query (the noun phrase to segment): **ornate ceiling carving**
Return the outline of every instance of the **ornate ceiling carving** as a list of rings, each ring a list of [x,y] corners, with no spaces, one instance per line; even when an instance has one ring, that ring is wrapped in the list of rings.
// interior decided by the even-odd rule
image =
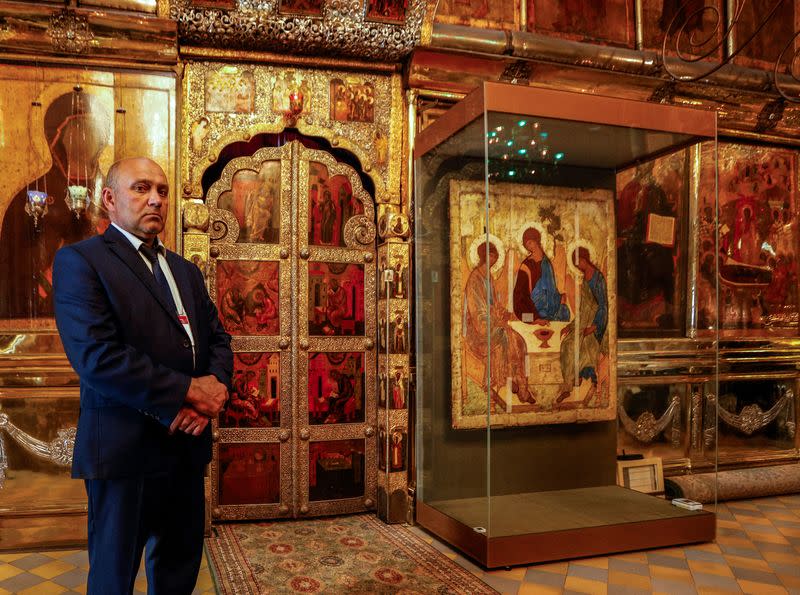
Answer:
[[[420,42],[425,26],[430,30],[435,0],[409,0],[403,20],[391,21],[368,17],[369,0],[323,0],[320,15],[281,14],[278,0],[239,0],[235,9],[228,10],[198,6],[191,0],[169,0],[169,17],[178,23],[179,38],[183,44],[241,50],[333,55],[385,61],[397,61],[409,54]]]

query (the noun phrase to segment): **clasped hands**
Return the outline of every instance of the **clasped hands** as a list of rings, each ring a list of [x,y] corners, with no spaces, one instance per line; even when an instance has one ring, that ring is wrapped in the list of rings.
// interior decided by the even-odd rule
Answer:
[[[192,378],[185,400],[185,404],[181,408],[169,428],[170,435],[178,430],[191,435],[198,436],[203,432],[212,417],[216,416],[221,410],[229,396],[227,388],[213,374],[197,378]]]

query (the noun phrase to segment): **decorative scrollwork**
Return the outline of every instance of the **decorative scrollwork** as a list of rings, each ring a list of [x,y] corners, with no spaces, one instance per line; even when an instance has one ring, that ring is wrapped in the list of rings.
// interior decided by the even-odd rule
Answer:
[[[793,401],[793,391],[786,390],[767,412],[763,411],[757,404],[750,404],[745,406],[738,415],[729,411],[722,407],[718,408],[719,416],[726,424],[740,431],[748,436],[772,422],[786,408],[789,403]]]
[[[796,429],[795,412],[795,402],[793,390],[790,389],[786,390],[788,402],[786,409],[786,421],[785,425],[790,438],[794,438]]]
[[[618,405],[618,412],[621,423],[627,432],[639,441],[643,443],[650,443],[659,435],[664,431],[677,415],[679,420],[680,404],[680,399],[678,395],[673,395],[670,400],[670,404],[660,418],[657,420],[652,412],[646,411],[639,416],[636,421],[632,420],[623,407],[621,401]],[[674,442],[674,435],[671,440]]]
[[[323,4],[322,16],[305,16],[280,14],[277,1],[240,0],[237,11],[196,7],[188,0],[170,0],[170,18],[177,21],[180,41],[184,43],[221,48],[287,52],[305,54],[332,54],[396,62],[409,54],[420,41],[422,25],[425,17],[428,0],[409,0],[404,23],[400,24],[370,21],[366,19],[366,6],[362,0],[329,0]]]
[[[344,237],[346,245],[351,246],[354,242],[363,246],[370,245],[374,242],[376,234],[376,229],[375,224],[364,215],[358,215],[350,218],[345,225],[344,230]]]
[[[212,242],[221,242],[223,241],[235,243],[239,235],[239,224],[234,214],[224,209],[213,208],[209,208],[209,214],[211,222],[210,228],[209,237]]]
[[[4,431],[27,451],[42,459],[63,467],[71,465],[75,439],[77,429],[74,427],[58,429],[56,438],[49,442],[45,442],[29,435],[14,425],[6,413],[0,413],[0,429]],[[5,447],[0,434],[0,488],[2,488],[5,478],[5,472],[9,466],[5,451]]]
[[[700,390],[693,390],[691,397],[691,412],[690,416],[691,424],[691,444],[693,449],[699,450],[701,446],[700,442],[702,403],[702,396]]]
[[[75,10],[66,8],[51,15],[48,31],[53,48],[59,52],[78,54],[85,52],[89,47],[94,37],[86,16],[78,15]]]
[[[707,61],[720,53],[721,49],[736,31],[748,0],[738,0],[731,19],[727,27],[722,31],[723,16],[716,4],[704,5],[694,8],[696,0],[686,0],[675,13],[667,28],[663,39],[661,60],[664,70],[674,81],[687,82],[694,82],[708,77],[729,63],[746,48],[776,14],[778,9],[785,0],[776,0],[763,18],[745,39],[737,42],[737,48],[717,63],[710,62],[708,67],[692,74],[679,73],[666,57],[671,49],[681,62],[691,64]],[[773,84],[784,100],[800,103],[800,97],[792,97],[785,92],[780,75],[781,65],[800,34],[798,31],[790,40],[776,59],[773,70]],[[797,81],[795,65],[800,59],[800,51],[793,51],[788,71],[793,79]],[[700,25],[710,16],[711,23],[708,34],[701,34]],[[716,36],[720,36],[717,43],[709,45]],[[674,39],[674,48],[669,42]]]
[[[194,202],[186,202],[183,208],[183,217],[184,231],[194,231],[207,232],[209,225],[209,210],[207,206],[203,204]]]

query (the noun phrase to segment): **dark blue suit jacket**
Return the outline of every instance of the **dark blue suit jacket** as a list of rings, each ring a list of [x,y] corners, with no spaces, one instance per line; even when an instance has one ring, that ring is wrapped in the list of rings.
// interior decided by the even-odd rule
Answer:
[[[195,339],[195,363],[188,335],[168,307],[150,270],[127,238],[111,225],[104,234],[60,249],[56,254],[53,272],[55,316],[66,354],[80,378],[80,413],[72,467],[73,478],[108,479],[158,475],[182,468],[201,468],[211,459],[211,424],[199,438],[178,431],[170,437],[167,429],[183,404],[192,377],[212,374],[229,387],[233,367],[229,336],[222,327],[198,267],[169,250],[166,257],[180,293]]]

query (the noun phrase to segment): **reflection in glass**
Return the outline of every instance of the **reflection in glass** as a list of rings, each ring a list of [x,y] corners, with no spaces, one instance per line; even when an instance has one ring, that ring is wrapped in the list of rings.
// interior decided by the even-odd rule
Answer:
[[[221,444],[219,448],[219,504],[224,505],[249,504],[266,504],[279,502],[280,486],[280,457],[279,444],[262,444],[241,443],[237,444]]]
[[[688,195],[687,161],[689,151],[680,151],[623,171],[617,175],[617,187],[621,189],[616,196],[619,311],[620,334],[682,334],[684,316],[682,299],[685,280],[685,251],[683,247],[683,224]]]
[[[620,413],[619,428],[617,434],[617,453],[642,454],[645,458],[658,457],[665,460],[678,459],[685,455],[683,441],[686,432],[685,421],[687,417],[685,409],[688,405],[687,394],[687,385],[683,383],[667,383],[663,384],[625,384],[618,387],[619,402],[621,406]]]
[[[310,353],[308,365],[309,380],[308,385],[308,407],[310,424],[354,423],[364,421],[364,378],[363,353],[333,353]]]
[[[47,215],[38,224],[26,210],[28,200],[27,187],[21,189],[10,201],[2,217],[2,231],[0,235],[0,319],[53,317],[52,292],[52,267],[55,253],[59,247],[79,241],[105,231],[108,224],[107,214],[99,199],[103,176],[99,162],[101,154],[110,143],[113,107],[97,94],[92,86],[82,90],[80,107],[75,105],[75,92],[61,94],[44,107],[44,130],[30,130],[31,138],[43,136],[50,151],[44,160],[52,163],[52,167],[40,177],[27,180],[27,185],[47,192]],[[73,213],[67,205],[68,187],[75,184],[90,188],[93,200],[86,208]],[[25,119],[28,114],[16,114]]]
[[[719,223],[714,224],[715,206],[713,192],[701,192],[701,212],[699,250],[700,272],[698,280],[699,323],[702,328],[712,326],[716,284],[714,266],[716,245],[714,234],[719,229],[719,308],[721,329],[798,329],[797,248],[798,242],[796,185],[797,153],[789,150],[728,143],[720,143],[718,152],[719,166]],[[717,173],[714,167],[714,144],[704,144],[702,153],[701,188],[713,188]]]
[[[729,454],[741,451],[766,450],[788,450],[794,448],[796,425],[793,386],[793,382],[784,380],[763,380],[761,381],[727,381],[719,383],[719,398],[718,447],[721,454]]]
[[[309,335],[339,336],[344,335],[364,335],[364,269],[362,265],[335,263],[314,262],[309,264],[308,280],[309,298],[308,305]]]
[[[316,501],[358,497],[364,494],[365,477],[364,462],[365,444],[364,440],[352,439],[348,440],[313,442],[309,445],[309,500]]]
[[[221,194],[218,201],[218,207],[232,212],[238,221],[240,229],[238,242],[247,243],[277,243],[279,239],[280,217],[280,192],[281,182],[280,161],[265,161],[259,171],[245,169],[237,171],[232,178],[231,189]]]
[[[220,415],[220,427],[271,427],[280,425],[280,355],[276,353],[235,353],[234,358],[234,373],[230,398]]]
[[[233,334],[254,335],[277,335],[279,331],[278,291],[279,287],[279,266],[277,262],[229,261],[217,261],[217,296],[220,318],[227,331]]]
[[[309,162],[309,245],[345,246],[344,230],[347,222],[353,215],[363,214],[363,206],[353,195],[352,187],[347,177],[343,175],[328,176],[328,168],[323,164],[316,162]]]

